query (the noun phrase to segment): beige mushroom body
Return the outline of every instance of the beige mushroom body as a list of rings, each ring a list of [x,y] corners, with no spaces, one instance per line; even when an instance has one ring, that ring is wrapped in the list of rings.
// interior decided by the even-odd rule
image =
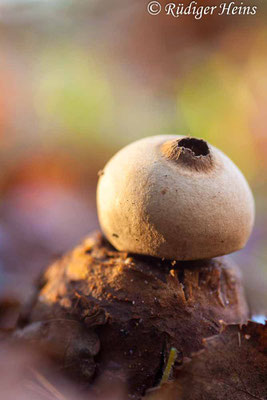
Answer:
[[[97,204],[99,221],[104,234],[114,247],[118,250],[176,260],[192,260],[210,258],[230,253],[240,249],[247,243],[254,221],[254,200],[250,189],[243,175],[231,160],[219,150],[202,140],[188,137],[163,135],[145,138],[128,145],[117,153],[106,165],[99,179],[97,191]]]

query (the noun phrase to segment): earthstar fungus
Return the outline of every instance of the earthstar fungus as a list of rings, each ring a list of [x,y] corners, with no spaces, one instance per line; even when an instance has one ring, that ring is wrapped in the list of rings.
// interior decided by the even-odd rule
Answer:
[[[238,270],[227,258],[212,258],[243,248],[250,234],[254,219],[254,204],[252,195],[244,176],[226,155],[203,140],[179,136],[154,136],[135,142],[118,152],[107,164],[100,176],[97,191],[97,201],[99,220],[104,236],[100,233],[88,236],[86,240],[48,268],[44,274],[32,303],[20,317],[17,336],[26,340],[38,340],[44,346],[53,346],[57,349],[59,363],[70,372],[69,365],[75,365],[75,376],[84,383],[92,382],[99,376],[122,381],[131,395],[138,399],[150,388],[159,383],[171,348],[176,348],[179,364],[183,364],[183,359],[202,348],[202,339],[220,333],[221,326],[220,322],[242,324],[246,322],[249,314]],[[62,331],[66,335],[62,341]]]

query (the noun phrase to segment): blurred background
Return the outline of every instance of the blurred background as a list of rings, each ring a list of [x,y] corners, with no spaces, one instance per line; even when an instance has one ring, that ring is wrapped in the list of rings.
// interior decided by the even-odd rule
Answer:
[[[256,16],[206,16],[199,21],[190,16],[174,18],[163,15],[152,16],[147,13],[146,2],[117,0],[110,2],[91,0],[0,0],[0,300],[11,296],[22,301],[30,296],[33,282],[47,264],[77,243],[87,234],[98,227],[95,202],[95,191],[98,171],[117,150],[132,141],[149,135],[168,134],[184,134],[203,138],[224,151],[240,167],[252,187],[256,201],[256,225],[247,247],[232,256],[242,269],[248,298],[254,314],[262,314],[266,311],[267,247],[267,217],[266,213],[267,191],[267,115],[267,44],[266,3],[254,1],[259,7]]]

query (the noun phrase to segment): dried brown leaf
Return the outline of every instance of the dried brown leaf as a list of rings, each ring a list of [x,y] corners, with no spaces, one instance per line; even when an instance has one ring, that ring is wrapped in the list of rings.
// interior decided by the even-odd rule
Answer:
[[[207,339],[203,340],[204,349],[197,353],[180,368],[175,370],[175,381],[164,385],[160,388],[147,394],[146,398],[150,400],[164,399],[195,400],[250,400],[252,399],[263,400],[267,399],[267,381],[266,377],[267,371],[267,326],[251,322],[246,326],[231,325],[223,327],[222,333]]]

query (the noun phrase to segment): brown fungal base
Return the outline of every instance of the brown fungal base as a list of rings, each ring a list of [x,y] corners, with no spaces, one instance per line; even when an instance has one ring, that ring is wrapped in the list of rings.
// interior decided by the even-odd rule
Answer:
[[[182,363],[183,359],[202,347],[202,338],[212,336],[220,331],[220,320],[229,323],[242,323],[247,320],[248,312],[238,272],[226,259],[218,259],[189,262],[164,261],[156,258],[133,255],[117,251],[99,234],[90,236],[79,246],[49,267],[44,276],[44,281],[30,310],[20,321],[20,329],[16,335],[33,340],[40,340],[43,344],[55,347],[59,353],[58,357],[62,365],[70,372],[71,362],[75,367],[75,375],[85,383],[102,374],[121,380],[127,385],[129,392],[138,398],[149,388],[159,383],[171,347],[176,347],[178,354],[178,363]]]

